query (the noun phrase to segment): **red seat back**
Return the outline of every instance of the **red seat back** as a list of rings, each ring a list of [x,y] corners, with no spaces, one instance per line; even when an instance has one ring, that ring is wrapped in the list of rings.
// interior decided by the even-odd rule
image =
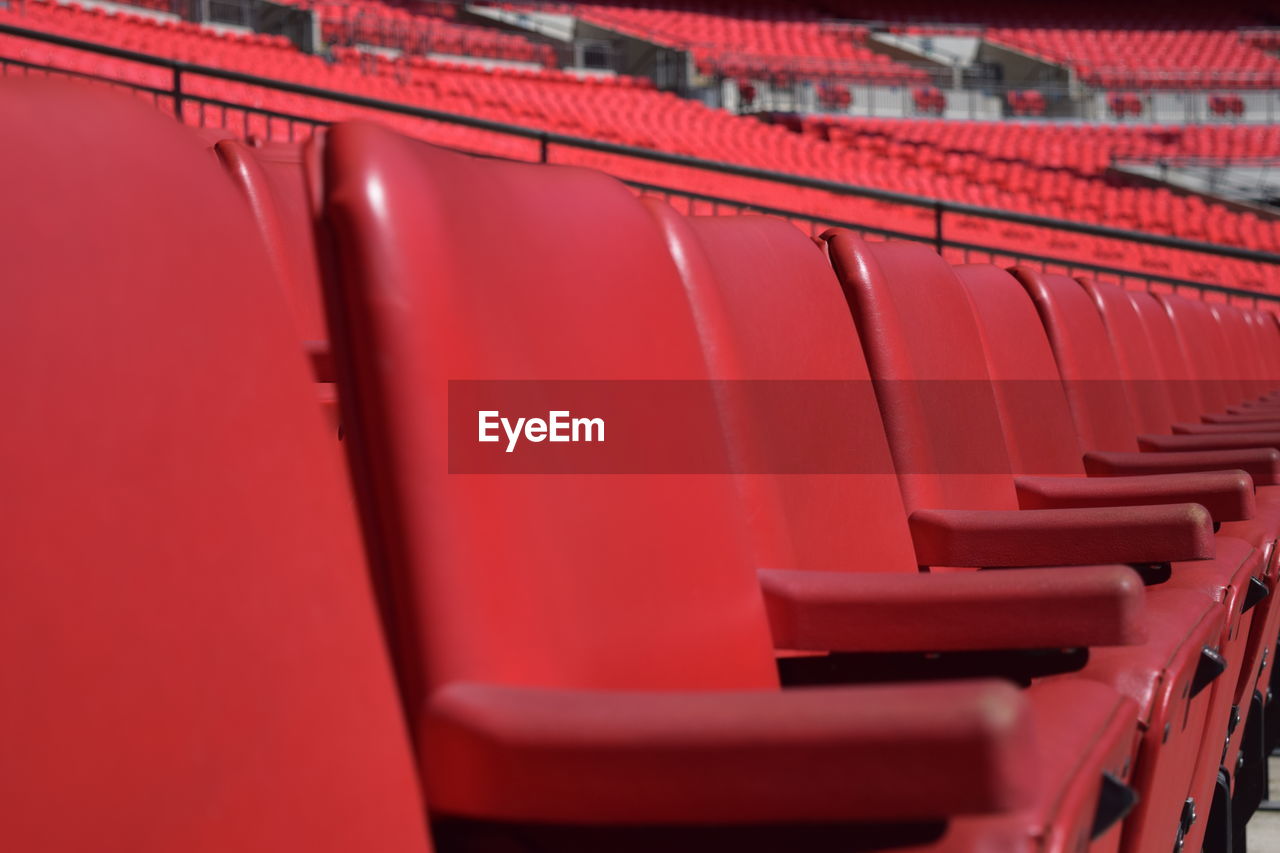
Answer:
[[[1260,310],[1252,310],[1244,312],[1261,358],[1261,373],[1267,390],[1273,390],[1280,382],[1280,338],[1271,314]]]
[[[1189,368],[1197,380],[1210,411],[1218,412],[1246,398],[1244,387],[1229,366],[1231,360],[1224,332],[1214,318],[1210,307],[1199,300],[1193,300],[1172,294],[1157,294],[1157,298],[1168,315]]]
[[[1262,371],[1263,357],[1253,337],[1251,326],[1240,309],[1227,303],[1206,303],[1226,341],[1229,360],[1228,369],[1238,378],[1246,398],[1257,397],[1267,390]]]
[[[955,271],[969,295],[980,328],[1014,470],[1023,474],[1083,474],[1081,449],[1066,392],[1051,349],[1033,303],[1018,281],[1006,272],[990,264],[956,266]]]
[[[1138,428],[1131,411],[1119,367],[1099,313],[1089,296],[1076,281],[1066,276],[1021,267],[1011,270],[1035,303],[1064,382],[1082,444],[1086,450],[1107,451],[1135,451]]]
[[[1138,308],[1128,292],[1113,284],[1087,279],[1079,279],[1080,284],[1092,299],[1102,319],[1122,377],[1136,424],[1143,433],[1165,433],[1179,417],[1175,404],[1173,383],[1180,382],[1181,359],[1180,355],[1171,363],[1162,363],[1153,348],[1151,339]]]
[[[317,130],[306,142],[297,144],[265,143],[252,148],[237,140],[222,140],[215,147],[219,159],[247,198],[279,280],[284,283],[301,343],[310,356],[321,405],[331,423],[337,426],[336,384],[332,364],[324,306],[322,268],[329,265],[328,244],[316,238],[320,185],[318,154],[324,130]]]
[[[683,217],[665,204],[652,204],[684,275],[713,374],[739,393],[745,414],[727,433],[745,474],[739,482],[747,499],[756,566],[877,572],[917,570],[906,517],[865,360],[839,284],[820,249],[796,228],[781,220],[757,216]]]
[[[1214,382],[1201,382],[1198,374],[1191,369],[1172,321],[1157,298],[1149,292],[1129,291],[1127,295],[1141,319],[1154,355],[1161,369],[1169,379],[1168,387],[1170,399],[1177,421],[1198,422],[1202,413],[1221,410],[1226,404],[1222,389]]]
[[[330,447],[288,311],[243,201],[196,136],[146,104],[95,89],[44,84],[0,87],[0,110],[10,123],[0,138],[0,175],[12,204],[0,205],[6,284],[0,291],[0,357],[6,365],[5,441],[0,444],[0,477],[13,498],[0,516],[6,559],[0,593],[0,729],[6,733],[0,772],[0,845],[9,850],[276,851],[427,850],[419,788],[371,592],[345,473]]]
[[[214,146],[220,159],[248,199],[279,277],[285,283],[301,339],[312,347],[327,346],[328,333],[323,302],[319,244],[315,235],[318,183],[316,160],[322,134],[318,133],[301,144],[265,143],[251,148],[238,140],[225,140]]]
[[[833,262],[851,307],[873,380],[908,512],[919,508],[1014,509],[1017,504],[998,406],[992,386],[980,333],[966,293],[950,267],[926,246],[903,242],[871,243],[843,230],[825,234]]]
[[[334,331],[339,376],[351,376],[342,398],[357,469],[383,553],[378,556],[397,602],[396,641],[412,706],[421,707],[435,688],[458,681],[549,687],[622,688],[765,687],[777,682],[760,592],[745,551],[731,477],[680,473],[580,473],[571,468],[529,473],[476,473],[450,455],[477,448],[477,412],[459,401],[479,384],[511,405],[510,417],[543,415],[564,402],[568,382],[590,382],[607,400],[643,406],[656,382],[706,385],[708,373],[682,281],[652,217],[623,185],[599,173],[473,158],[439,149],[371,125],[351,124],[332,129],[325,154],[327,215],[338,250],[346,328]],[[625,439],[626,424],[606,424],[606,435]],[[462,427],[451,433],[451,411]]]

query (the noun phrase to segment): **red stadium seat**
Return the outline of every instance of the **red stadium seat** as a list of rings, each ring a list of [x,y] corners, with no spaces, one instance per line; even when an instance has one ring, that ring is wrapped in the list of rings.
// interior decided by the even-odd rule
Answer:
[[[303,346],[310,355],[322,407],[336,428],[338,419],[335,377],[331,360],[323,300],[321,265],[328,260],[316,238],[318,199],[312,185],[319,181],[317,151],[322,133],[300,145],[261,143],[252,148],[236,140],[221,140],[215,146],[219,159],[248,199],[279,280],[284,284]]]
[[[0,350],[9,369],[0,472],[15,497],[0,516],[7,557],[3,574],[0,728],[5,732],[0,846],[23,851],[427,851],[429,847],[412,755],[378,619],[347,482],[309,393],[307,371],[284,299],[243,203],[198,138],[154,110],[124,97],[69,84],[0,85],[0,109],[11,123],[0,137],[0,172],[13,204],[0,205],[6,276],[0,292]]]

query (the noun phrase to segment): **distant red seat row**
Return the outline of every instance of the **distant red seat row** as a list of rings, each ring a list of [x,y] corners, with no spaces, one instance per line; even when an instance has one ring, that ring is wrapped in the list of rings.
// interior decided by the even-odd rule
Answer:
[[[1012,90],[1008,94],[1006,99],[1010,109],[1014,115],[1026,115],[1037,116],[1045,114],[1046,102],[1043,93],[1037,90]]]
[[[648,8],[642,5],[616,5],[597,3],[574,3],[551,8],[590,23],[659,43],[689,50],[700,74],[732,77],[746,76],[783,85],[811,79],[837,79],[884,85],[901,85],[927,81],[927,72],[873,50],[868,44],[867,29],[823,22],[816,11],[790,6],[771,14],[759,14],[759,10],[685,7]],[[508,9],[546,9],[546,4],[503,3]]]
[[[1178,195],[1167,189],[1126,185],[1109,172],[1114,161],[1144,163],[1189,157],[1238,163],[1265,162],[1280,141],[1280,128],[1210,125],[1185,127],[1093,125],[991,121],[946,121],[810,116],[798,122],[799,132],[849,148],[863,172],[884,169],[901,181],[918,173],[920,181],[912,190],[936,197],[1141,230],[1168,233],[1192,239],[1275,250],[1280,244],[1280,222],[1253,214],[1236,212],[1195,196]],[[1200,266],[1171,254],[1167,269],[1189,271]],[[1111,249],[1099,246],[1099,261]]]
[[[1040,167],[1089,159],[1082,169],[1106,170],[1111,150],[1158,156],[1162,151],[1193,147],[1203,155],[1257,156],[1275,148],[1274,128],[1144,128],[1118,141],[1098,142],[1100,128],[967,122],[946,124],[948,140],[979,135],[1020,150],[992,158],[964,153],[942,169],[950,151],[922,151],[919,144],[899,145],[882,136],[914,141],[918,134],[937,134],[942,122],[858,120],[869,133],[837,131],[802,136],[653,89],[649,81],[625,76],[581,79],[565,71],[529,69],[492,71],[412,57],[396,59],[338,47],[332,63],[299,52],[278,37],[221,35],[187,22],[168,25],[128,15],[94,13],[74,6],[32,1],[0,11],[0,20],[115,46],[343,92],[560,133],[992,208],[992,218],[957,219],[956,230],[991,248],[1027,250],[1059,258],[1255,289],[1273,288],[1272,274],[1263,265],[1053,231],[1011,227],[999,221],[999,210],[1012,210],[1271,251],[1280,245],[1276,223],[1218,205],[1149,188],[1115,186]],[[553,150],[555,160],[593,166],[621,177],[839,221],[868,222],[908,234],[932,228],[932,213],[927,209],[798,189],[786,183],[767,182],[560,147]],[[251,108],[271,109],[324,122],[380,114],[324,100],[185,75],[187,93],[245,105],[245,110],[187,104],[183,118],[193,123],[279,139],[310,132],[310,123],[268,119]],[[170,74],[162,69],[20,39],[0,38],[0,55],[158,88],[171,86]],[[383,113],[378,119],[423,139],[476,152],[527,160],[539,155],[534,141]],[[1187,142],[1165,145],[1148,138],[1171,134]],[[935,111],[938,92],[921,101]],[[1009,129],[975,132],[983,126]]]
[[[1266,89],[1280,87],[1280,60],[1231,29],[1190,30],[994,28],[985,31],[984,37],[1073,67],[1085,82],[1107,88],[1235,88]]]
[[[1245,113],[1245,107],[1243,99],[1237,95],[1214,95],[1209,98],[1210,111],[1215,115],[1240,117]]]
[[[430,53],[462,55],[516,61],[535,62],[552,68],[556,63],[555,51],[550,45],[536,43],[517,34],[457,22],[415,5],[405,8],[371,0],[337,3],[318,0],[307,5],[319,18],[323,43],[331,45],[366,45],[394,49],[417,55]]]
[[[1112,114],[1120,118],[1128,116],[1141,116],[1145,110],[1145,103],[1142,97],[1133,93],[1112,93],[1107,96],[1108,107]]]

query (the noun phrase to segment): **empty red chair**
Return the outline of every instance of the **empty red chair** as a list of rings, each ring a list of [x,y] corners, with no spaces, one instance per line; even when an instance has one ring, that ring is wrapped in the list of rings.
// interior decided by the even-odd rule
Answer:
[[[1211,95],[1208,100],[1210,110],[1215,116],[1226,117],[1241,117],[1244,112],[1244,103],[1242,98],[1236,95]]]
[[[0,351],[9,367],[0,477],[18,495],[0,517],[7,555],[0,606],[6,639],[0,654],[5,759],[0,765],[0,845],[11,850],[428,851],[418,781],[374,602],[347,481],[311,395],[308,373],[280,287],[242,201],[197,136],[135,99],[79,86],[0,84],[0,110],[15,123],[0,138],[0,169],[5,187],[29,204],[0,206],[6,277],[0,296]]]
[[[679,473],[573,473],[579,447],[539,443],[571,467],[538,471],[538,459],[478,443],[474,399],[528,409],[583,393],[603,407],[611,388],[651,413],[653,396],[637,380],[706,384],[706,366],[683,286],[654,221],[627,188],[597,173],[468,158],[363,124],[332,128],[325,149],[326,217],[336,241],[345,320],[333,337],[340,374],[354,380],[341,396],[355,470],[395,604],[392,634],[418,739],[428,799],[441,817],[497,823],[626,826],[890,821],[928,827],[953,815],[1009,811],[1027,798],[1026,719],[1019,694],[989,683],[779,692],[771,638],[758,582],[742,548],[738,506],[731,478]],[[626,422],[608,427],[625,440]]]
[[[917,87],[912,90],[913,101],[917,112],[939,115],[945,111],[946,97],[937,87],[926,86],[924,87]]]
[[[253,148],[237,140],[222,140],[214,146],[219,158],[250,204],[279,281],[283,282],[302,345],[310,356],[322,408],[333,424],[337,426],[336,378],[332,366],[322,294],[321,263],[327,259],[315,235],[318,200],[311,184],[319,178],[317,157],[322,131],[307,142],[299,144],[261,143]]]
[[[1036,90],[1010,90],[1005,97],[1011,112],[1015,115],[1044,115],[1046,105],[1043,93]]]
[[[853,96],[848,86],[829,82],[822,84],[819,88],[819,99],[821,104],[830,109],[845,110],[849,108],[853,102]]]

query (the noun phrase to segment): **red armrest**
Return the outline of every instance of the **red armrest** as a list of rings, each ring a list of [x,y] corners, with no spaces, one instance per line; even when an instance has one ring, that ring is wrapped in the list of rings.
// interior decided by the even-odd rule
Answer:
[[[1172,433],[1177,434],[1197,435],[1218,434],[1230,434],[1250,432],[1280,432],[1280,420],[1270,420],[1258,422],[1204,423],[1193,424],[1189,423],[1177,423],[1172,425]]]
[[[592,824],[662,824],[935,819],[955,815],[1008,811],[1028,804],[1035,785],[1036,750],[1023,697],[1014,686],[989,680],[945,684],[781,690],[668,691],[563,689],[455,683],[435,691],[425,715],[421,745],[428,800],[439,813],[483,819]]]
[[[1278,420],[1276,412],[1259,411],[1255,413],[1244,414],[1218,413],[1201,415],[1202,419],[1205,423],[1230,423],[1247,424]]]
[[[1280,449],[1280,433],[1251,431],[1230,434],[1190,435],[1138,435],[1138,443],[1141,451],[1170,452],[1232,450],[1258,448],[1267,448]]]
[[[851,652],[927,652],[1080,647],[1137,644],[1144,641],[1145,590],[1139,575],[1124,565],[929,574],[863,574],[793,570],[759,570],[775,646],[781,649]]]
[[[1196,504],[1153,506],[1010,511],[916,510],[909,519],[918,561],[923,566],[986,567],[1084,566],[1105,563],[1158,563],[1211,558],[1215,552],[1211,517],[1205,508]]]
[[[1252,415],[1270,412],[1274,416],[1278,407],[1274,400],[1250,400],[1238,405],[1227,406],[1226,413],[1231,414]]]
[[[1280,452],[1272,448],[1256,448],[1234,450],[1170,452],[1089,452],[1084,455],[1084,465],[1089,477],[1135,476],[1168,473],[1240,469],[1245,471],[1257,486],[1280,484]]]
[[[1127,477],[1080,478],[1076,477],[1017,477],[1014,482],[1022,509],[1063,509],[1067,508],[1195,503],[1205,506],[1216,523],[1251,519],[1255,512],[1254,484],[1248,474],[1241,470],[1186,472]]]

